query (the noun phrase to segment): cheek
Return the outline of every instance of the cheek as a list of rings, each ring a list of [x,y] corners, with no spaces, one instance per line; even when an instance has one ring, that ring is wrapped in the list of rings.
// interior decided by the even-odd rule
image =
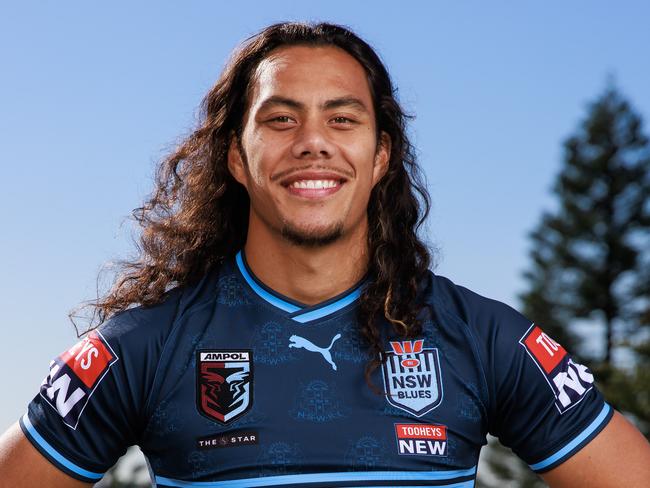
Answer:
[[[372,185],[374,166],[375,149],[374,144],[370,141],[363,144],[354,145],[347,147],[344,153],[346,160],[352,162],[353,168],[357,182],[357,186],[364,188],[368,186]]]
[[[267,160],[264,154],[255,153],[254,157],[249,156],[248,165],[249,180],[256,192],[261,192],[266,185],[269,178],[269,171],[265,164]]]
[[[270,181],[270,177],[277,171],[277,166],[282,160],[283,149],[277,141],[266,139],[260,134],[255,134],[250,138],[247,150],[250,180],[258,192],[264,192],[266,188],[274,184]]]
[[[266,178],[265,173],[262,167],[256,164],[252,164],[249,170],[250,172],[250,177],[251,183],[253,188],[256,193],[260,193],[265,186],[265,182]]]

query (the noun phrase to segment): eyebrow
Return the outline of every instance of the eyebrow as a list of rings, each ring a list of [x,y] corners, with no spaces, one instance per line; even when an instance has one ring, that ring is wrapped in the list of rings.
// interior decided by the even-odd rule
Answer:
[[[352,107],[362,112],[369,113],[369,111],[363,102],[358,98],[351,96],[345,96],[327,100],[320,105],[321,110],[329,110],[344,107]],[[299,110],[305,110],[306,106],[302,102],[286,97],[275,95],[267,98],[261,103],[258,111],[265,110],[277,105],[287,106]]]

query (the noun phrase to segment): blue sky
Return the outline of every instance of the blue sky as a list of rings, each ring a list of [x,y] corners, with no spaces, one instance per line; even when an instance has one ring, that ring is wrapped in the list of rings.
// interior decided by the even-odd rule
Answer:
[[[13,2],[5,4],[0,19],[0,133],[3,188],[0,197],[3,224],[0,251],[3,281],[0,351],[1,390],[0,430],[19,417],[46,374],[49,360],[76,341],[66,313],[83,300],[93,298],[101,264],[132,254],[130,212],[150,191],[154,164],[192,127],[201,98],[213,84],[233,46],[267,24],[283,20],[325,20],[348,25],[377,49],[399,89],[398,96],[408,112],[417,115],[410,128],[434,203],[427,236],[441,248],[436,272],[487,296],[518,306],[516,295],[523,287],[521,273],[527,264],[528,234],[544,209],[554,206],[549,189],[562,160],[562,142],[586,115],[587,105],[604,90],[608,73],[646,121],[650,115],[649,4],[641,1],[505,2],[384,2],[289,2],[269,2],[76,2]]]

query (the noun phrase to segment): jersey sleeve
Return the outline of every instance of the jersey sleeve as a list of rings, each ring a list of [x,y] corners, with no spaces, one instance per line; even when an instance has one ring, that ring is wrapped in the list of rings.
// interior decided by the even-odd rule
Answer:
[[[594,384],[594,377],[588,368],[578,363],[566,350],[543,331],[543,325],[534,323],[507,304],[481,297],[475,314],[484,356],[486,377],[490,394],[490,412],[489,431],[509,447],[536,472],[541,473],[556,467],[581,449],[605,427],[613,415],[613,411]]]
[[[87,482],[97,482],[125,451],[128,447],[137,443],[144,425],[147,396],[154,378],[158,360],[165,340],[164,328],[159,323],[170,320],[168,316],[163,319],[159,310],[143,311],[137,307],[116,315],[50,362],[49,373],[43,381],[39,392],[28,405],[27,411],[20,420],[20,425],[28,440],[54,465],[74,478]],[[157,308],[168,309],[171,303]]]

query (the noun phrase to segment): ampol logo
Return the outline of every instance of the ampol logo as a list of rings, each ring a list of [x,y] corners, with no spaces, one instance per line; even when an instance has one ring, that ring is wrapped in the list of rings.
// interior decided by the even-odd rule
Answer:
[[[198,412],[210,419],[216,420],[223,424],[234,421],[249,411],[252,406],[252,397],[253,371],[252,352],[248,350],[202,350],[197,352],[196,374],[197,380],[197,390],[196,403]]]
[[[385,353],[385,360],[383,366],[383,376],[387,401],[394,406],[418,417],[422,416],[440,405],[443,395],[438,350],[434,348],[424,349],[424,339],[413,341],[394,341],[390,343],[392,350]]]

